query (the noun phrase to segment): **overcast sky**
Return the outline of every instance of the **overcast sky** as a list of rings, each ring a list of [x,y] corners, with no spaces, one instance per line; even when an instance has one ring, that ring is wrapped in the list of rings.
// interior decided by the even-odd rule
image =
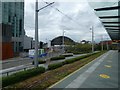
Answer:
[[[74,41],[79,42],[82,40],[87,40],[91,41],[91,34],[90,27],[92,26],[94,27],[95,41],[100,41],[101,37],[102,34],[104,39],[105,39],[109,37],[106,31],[102,25],[99,19],[94,12],[94,10],[89,6],[88,2],[84,0],[84,2],[55,2],[52,6],[51,8],[50,6],[39,12],[39,41],[42,41],[47,42],[58,36],[61,36],[63,32],[64,29],[65,31],[65,36],[69,37],[74,40]],[[35,24],[35,2],[34,2],[30,0],[25,0],[25,27],[26,35],[27,35],[34,38]],[[39,0],[39,8],[40,8],[46,5],[44,2]],[[63,13],[58,12],[56,9],[56,8],[60,10]],[[68,16],[65,16],[66,15]]]

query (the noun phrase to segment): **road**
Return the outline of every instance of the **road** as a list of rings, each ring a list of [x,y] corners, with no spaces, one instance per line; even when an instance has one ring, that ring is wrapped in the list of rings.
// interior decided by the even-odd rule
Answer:
[[[0,64],[2,64],[2,68],[0,68],[1,69],[6,69],[19,66],[22,65],[28,65],[32,64],[33,59],[28,58],[30,57],[25,58],[21,58],[20,57],[16,58],[12,58],[8,60],[2,61],[1,60]],[[49,55],[44,58],[40,58],[43,59],[48,59],[54,56],[57,56],[61,53],[50,53]]]
[[[33,59],[27,58],[11,58],[13,59],[1,62],[2,64],[2,68],[0,68],[1,69],[6,69],[19,66],[22,65],[28,65],[32,64]],[[82,54],[76,55],[69,57],[67,57],[64,59],[56,61],[49,61],[51,62],[47,61],[49,62],[44,65],[41,65],[47,67],[49,63],[50,64],[64,61],[66,59],[72,58],[83,55],[86,55],[87,53],[86,54]],[[49,58],[54,56],[58,56],[60,54],[56,54],[48,56],[45,58],[41,58],[44,59],[49,59]]]
[[[71,74],[58,82],[48,88],[54,89],[55,88],[118,88],[118,53],[117,51],[113,51],[111,50],[100,57],[81,68]]]
[[[34,68],[34,64],[33,66],[32,63],[33,59],[27,58],[17,58],[14,60],[15,59],[11,60],[10,60],[2,62],[2,66],[3,66],[1,70],[0,69],[0,74],[7,75],[8,75],[9,72],[9,75],[13,73],[17,72],[21,70],[29,69],[30,68]],[[51,64],[61,62],[67,59],[74,58],[80,56],[90,54],[88,53],[84,54],[74,55],[70,57],[67,57],[64,59],[54,61],[50,61],[49,59],[46,60],[47,62],[43,64],[39,64],[39,66],[42,66],[46,68],[47,69],[49,64]],[[99,52],[97,51],[93,53]],[[47,57],[43,59],[49,58]],[[53,54],[56,55],[58,54]]]
[[[14,60],[10,60],[2,63],[2,69],[5,69],[18,66],[23,65],[25,65],[31,63],[33,60],[29,58],[17,58]]]

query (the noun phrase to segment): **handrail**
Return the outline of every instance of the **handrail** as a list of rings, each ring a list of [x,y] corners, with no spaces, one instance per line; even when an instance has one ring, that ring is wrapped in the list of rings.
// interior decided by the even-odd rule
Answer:
[[[7,77],[11,71],[12,72],[24,69],[25,70],[28,68],[32,67],[30,66],[26,66],[28,65],[24,66],[26,65],[21,65],[19,66],[10,68],[2,70],[0,70],[0,75],[3,74],[7,74]]]

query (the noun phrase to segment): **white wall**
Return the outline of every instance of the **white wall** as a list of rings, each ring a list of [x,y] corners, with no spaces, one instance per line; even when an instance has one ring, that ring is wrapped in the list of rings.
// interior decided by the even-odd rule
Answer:
[[[23,49],[31,49],[32,46],[30,45],[33,43],[31,43],[33,40],[33,38],[26,36],[24,36],[24,45]]]

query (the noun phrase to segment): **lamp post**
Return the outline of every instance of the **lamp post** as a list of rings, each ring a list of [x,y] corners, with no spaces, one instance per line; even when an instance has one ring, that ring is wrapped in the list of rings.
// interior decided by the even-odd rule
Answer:
[[[103,51],[103,36],[101,34],[101,51]]]
[[[54,2],[51,3],[39,9],[38,8],[38,0],[36,0],[35,5],[35,58],[34,59],[35,67],[38,67],[38,12],[43,9],[53,4]]]
[[[92,30],[92,54],[94,51],[94,33],[93,26],[89,29]]]
[[[62,46],[63,54],[65,52],[64,47],[64,35],[65,31],[63,29],[63,34],[62,41],[62,45],[63,47]]]
[[[35,67],[38,67],[38,10],[37,12],[38,8],[38,0],[36,0],[35,13],[35,62],[34,60],[35,64]]]

